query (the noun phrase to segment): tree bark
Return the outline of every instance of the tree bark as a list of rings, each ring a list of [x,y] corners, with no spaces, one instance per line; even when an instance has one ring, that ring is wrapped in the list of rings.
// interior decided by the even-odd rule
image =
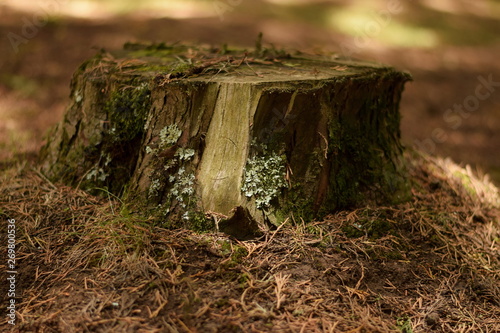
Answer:
[[[409,194],[402,157],[398,107],[403,86],[410,76],[385,66],[326,57],[294,56],[273,50],[260,50],[250,53],[179,46],[127,44],[124,50],[113,53],[102,52],[82,65],[73,76],[71,101],[63,120],[51,133],[41,155],[45,172],[52,178],[88,189],[104,188],[152,210],[173,226],[199,227],[207,213],[223,219],[235,213],[259,221],[281,222],[288,217],[310,219],[323,216],[339,208],[405,200]]]

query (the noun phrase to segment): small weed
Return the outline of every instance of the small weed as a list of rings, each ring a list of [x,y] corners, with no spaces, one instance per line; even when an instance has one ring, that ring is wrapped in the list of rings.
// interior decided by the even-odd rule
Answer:
[[[410,319],[407,317],[401,317],[396,319],[396,327],[400,332],[405,333],[413,333],[412,323]]]

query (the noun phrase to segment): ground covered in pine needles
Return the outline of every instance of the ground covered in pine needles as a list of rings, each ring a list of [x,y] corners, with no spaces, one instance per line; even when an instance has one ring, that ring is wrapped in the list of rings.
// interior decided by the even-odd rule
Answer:
[[[500,201],[498,190],[486,178],[475,176],[469,168],[461,168],[449,161],[413,154],[407,156],[412,182],[413,200],[394,207],[371,207],[339,212],[320,221],[311,222],[291,219],[259,240],[239,242],[217,233],[200,234],[186,230],[168,230],[155,225],[147,218],[135,214],[131,208],[110,196],[94,197],[82,191],[50,182],[30,163],[4,164],[0,173],[0,194],[1,244],[7,244],[7,219],[15,219],[17,230],[17,326],[8,325],[6,316],[0,317],[0,330],[18,332],[410,332],[500,332]],[[0,293],[7,296],[7,286],[2,282]],[[7,271],[4,260],[0,267],[3,274]]]

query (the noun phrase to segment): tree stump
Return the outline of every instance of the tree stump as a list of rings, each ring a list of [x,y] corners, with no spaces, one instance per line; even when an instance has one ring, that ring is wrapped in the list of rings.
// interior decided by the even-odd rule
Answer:
[[[123,50],[110,53],[103,51],[82,65],[75,73],[71,85],[71,101],[62,122],[53,129],[42,152],[43,170],[49,177],[90,190],[104,188],[118,196],[124,196],[155,212],[172,226],[200,227],[200,218],[208,215],[228,221],[234,212],[249,219],[279,223],[292,214],[297,218],[312,219],[344,207],[405,200],[409,194],[402,157],[398,107],[404,84],[411,77],[386,66],[320,56],[292,55],[279,51],[259,48],[252,52],[159,44],[152,45],[126,44]]]

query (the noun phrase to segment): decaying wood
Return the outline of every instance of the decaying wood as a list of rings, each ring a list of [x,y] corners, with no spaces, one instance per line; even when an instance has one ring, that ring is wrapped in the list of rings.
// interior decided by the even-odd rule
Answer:
[[[184,225],[197,228],[206,225],[205,212],[209,211],[229,216],[235,212],[250,219],[278,223],[291,215],[309,219],[349,205],[362,205],[373,201],[389,202],[406,198],[408,193],[401,153],[398,106],[404,83],[410,79],[409,75],[381,65],[349,61],[330,57],[294,56],[272,50],[262,50],[252,53],[178,46],[129,44],[123,51],[112,53],[102,52],[79,68],[72,81],[72,98],[63,121],[54,130],[43,150],[44,171],[48,176],[89,189],[104,188],[155,213],[173,226]]]

